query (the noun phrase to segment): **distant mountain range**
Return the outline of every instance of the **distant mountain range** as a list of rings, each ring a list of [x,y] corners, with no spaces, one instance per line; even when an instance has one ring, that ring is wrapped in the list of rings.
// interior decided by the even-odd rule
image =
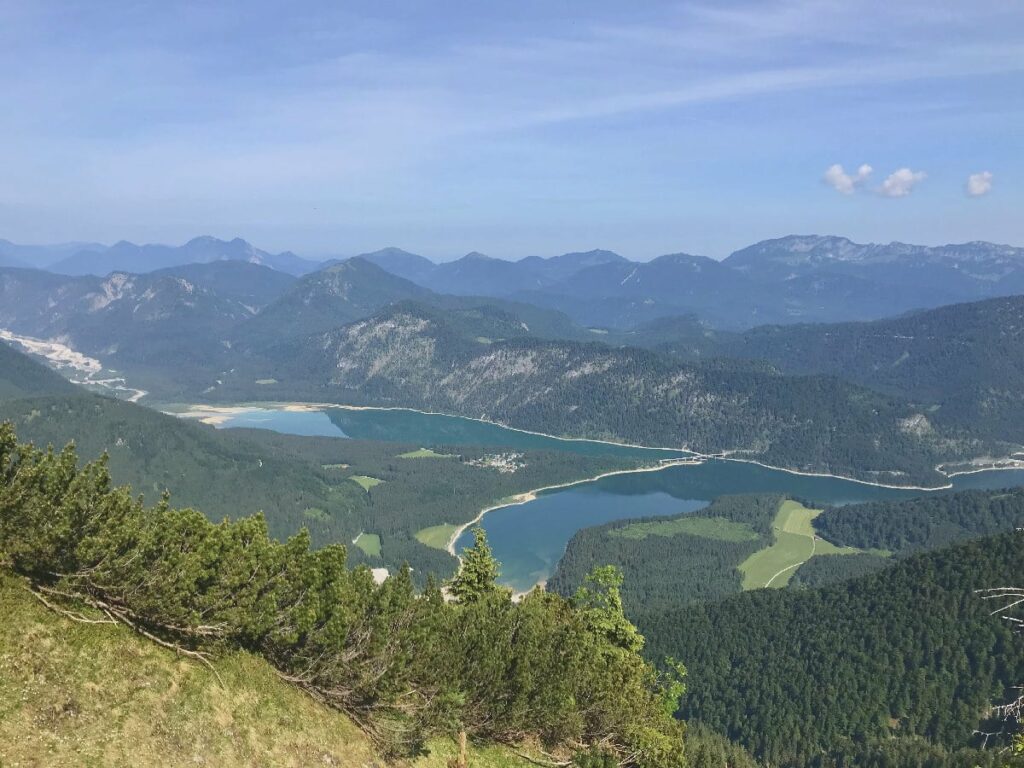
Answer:
[[[129,271],[141,273],[193,263],[203,263],[225,260],[238,260],[270,267],[291,274],[303,274],[318,268],[318,262],[306,260],[290,252],[274,254],[256,248],[246,241],[239,238],[227,241],[207,236],[195,238],[180,246],[171,246],[155,244],[137,245],[123,240],[101,251],[89,250],[81,251],[50,265],[48,269],[57,273],[73,275],[106,275],[114,271]]]
[[[288,251],[274,254],[262,250],[239,238],[227,241],[208,236],[199,236],[180,246],[157,244],[138,245],[127,241],[121,241],[111,246],[94,243],[70,243],[55,245],[19,245],[6,240],[0,240],[0,267],[14,267],[43,269],[60,274],[77,276],[84,275],[105,276],[116,271],[143,273],[195,263],[234,260],[263,265],[292,275],[301,275],[319,268],[320,262],[302,258]]]
[[[436,291],[449,294],[503,296],[510,296],[518,292],[536,290],[555,285],[589,267],[612,263],[630,264],[625,258],[610,251],[595,250],[583,253],[569,253],[549,258],[533,256],[516,261],[496,259],[474,251],[454,261],[435,263],[424,257],[392,247],[378,251],[364,254],[359,257],[395,274]]]
[[[1024,248],[980,242],[932,247],[904,244],[857,244],[843,237],[794,235],[750,245],[721,261],[684,253],[669,254],[647,262],[634,262],[606,249],[569,253],[549,258],[530,256],[514,261],[492,258],[477,252],[440,264],[394,246],[355,257],[414,285],[444,295],[487,297],[526,303],[564,313],[581,326],[627,331],[661,318],[691,314],[713,329],[740,330],[766,324],[868,320],[949,304],[1024,293]],[[72,243],[50,246],[23,246],[0,240],[0,267],[42,268],[62,274],[104,276],[116,271],[139,274],[196,263],[243,261],[297,276],[333,269],[346,260],[315,262],[288,252],[272,254],[237,238],[228,242],[204,235],[179,246],[120,242],[110,247],[92,243]],[[406,287],[404,298],[414,298],[414,291]]]
[[[448,293],[511,298],[563,311],[581,324],[626,329],[666,316],[694,313],[714,328],[740,329],[762,324],[873,319],[911,310],[1024,292],[1024,249],[982,242],[932,247],[902,244],[862,245],[837,236],[790,236],[754,244],[721,261],[687,254],[671,254],[646,262],[633,262],[609,251],[574,253],[548,259],[530,257],[514,262],[492,259],[475,253],[442,265],[394,248],[363,255],[366,260],[420,285]]]
[[[49,245],[21,245],[0,238],[0,267],[39,268],[47,268],[52,264],[79,253],[104,250],[107,246],[97,243],[77,242]]]

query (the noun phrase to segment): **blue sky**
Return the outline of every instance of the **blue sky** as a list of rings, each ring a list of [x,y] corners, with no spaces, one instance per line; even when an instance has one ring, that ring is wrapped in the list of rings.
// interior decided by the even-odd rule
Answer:
[[[604,247],[640,260],[679,250],[719,257],[753,241],[795,232],[841,234],[860,241],[950,242],[978,239],[1024,244],[1024,4],[1002,0],[935,0],[633,3],[531,2],[202,3],[0,0],[0,237],[23,243],[73,240],[179,242],[197,234],[245,237],[262,247],[311,255],[351,254],[394,244],[443,260],[474,250],[505,258]]]

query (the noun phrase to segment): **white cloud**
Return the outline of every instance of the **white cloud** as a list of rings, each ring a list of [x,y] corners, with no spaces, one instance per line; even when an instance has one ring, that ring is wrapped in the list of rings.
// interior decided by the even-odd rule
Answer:
[[[855,174],[847,174],[841,164],[834,164],[827,169],[823,178],[824,182],[840,193],[848,195],[853,193],[857,187],[865,182],[873,170],[869,164],[861,164]]]
[[[878,190],[883,196],[896,198],[908,196],[916,185],[926,178],[926,173],[922,171],[913,171],[909,168],[904,167],[897,170],[886,178]]]
[[[966,185],[966,191],[969,196],[974,197],[979,197],[984,195],[991,191],[993,175],[989,170],[969,175]]]

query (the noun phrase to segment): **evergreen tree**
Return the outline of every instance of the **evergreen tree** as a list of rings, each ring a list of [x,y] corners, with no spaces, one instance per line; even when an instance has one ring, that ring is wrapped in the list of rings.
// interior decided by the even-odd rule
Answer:
[[[644,639],[637,629],[625,616],[621,594],[624,574],[614,566],[603,566],[596,568],[587,576],[583,585],[578,590],[573,599],[574,606],[583,613],[591,628],[608,639],[613,645],[631,652],[638,652],[643,648]]]
[[[484,529],[478,526],[473,529],[474,543],[463,555],[459,571],[449,584],[449,593],[460,603],[472,603],[499,591],[497,580],[499,573],[499,566],[487,541]]]

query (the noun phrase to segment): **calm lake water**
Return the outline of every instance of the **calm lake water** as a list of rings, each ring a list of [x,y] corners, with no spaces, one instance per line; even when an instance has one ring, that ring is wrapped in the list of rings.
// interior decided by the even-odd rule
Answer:
[[[519,450],[548,450],[569,451],[583,455],[664,458],[684,456],[687,452],[619,445],[583,440],[567,440],[524,432],[470,419],[452,416],[420,413],[416,411],[332,408],[307,411],[287,411],[282,408],[252,407],[230,415],[216,426],[220,428],[237,427],[262,428],[289,434],[309,436],[327,436],[417,444],[423,447],[450,446],[497,446]]]
[[[540,494],[535,500],[494,510],[485,516],[483,525],[502,568],[502,582],[522,591],[549,577],[572,535],[581,528],[621,519],[693,512],[724,493],[785,492],[823,505],[920,496],[924,492],[881,488],[841,479],[802,476],[739,462],[712,460],[700,465],[674,466],[661,471],[619,475]],[[643,456],[655,459],[686,455],[682,451],[629,447],[582,440],[565,440],[522,432],[464,418],[399,410],[352,410],[340,408],[299,412],[267,407],[254,407],[230,416],[218,427],[253,427],[306,436],[330,436],[410,443],[426,447],[450,445],[497,446],[521,450],[559,450],[591,455]],[[985,472],[955,477],[953,490],[1006,487],[1024,484],[1024,470]],[[458,542],[459,549],[470,545],[472,536],[467,532]]]

